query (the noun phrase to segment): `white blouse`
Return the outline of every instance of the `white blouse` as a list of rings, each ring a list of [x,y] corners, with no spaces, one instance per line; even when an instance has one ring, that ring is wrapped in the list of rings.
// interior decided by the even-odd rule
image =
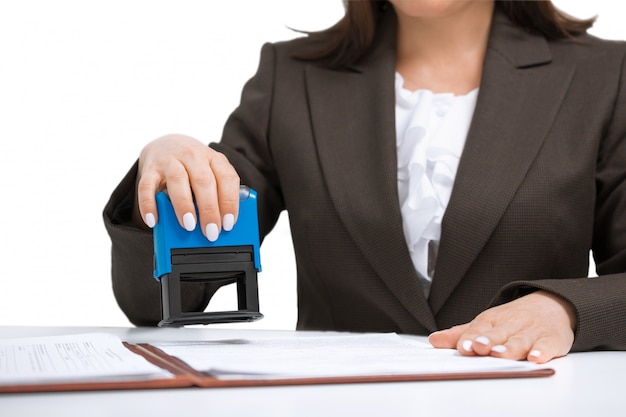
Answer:
[[[425,295],[429,295],[441,232],[441,223],[450,198],[459,162],[475,107],[478,88],[461,97],[450,93],[434,93],[428,90],[409,91],[403,87],[404,80],[400,74],[396,73],[395,85],[396,99],[396,134],[398,161],[398,188],[405,238],[414,265],[418,273]]]

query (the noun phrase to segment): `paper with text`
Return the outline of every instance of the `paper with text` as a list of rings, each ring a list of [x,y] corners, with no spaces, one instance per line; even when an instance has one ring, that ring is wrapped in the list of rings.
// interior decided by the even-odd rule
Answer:
[[[170,373],[152,364],[140,356],[133,353],[122,345],[121,340],[116,335],[101,333],[12,339],[0,339],[0,384],[37,383],[86,381],[109,380],[113,378],[119,380],[173,377]]]
[[[170,355],[177,357],[196,369],[220,378],[243,378],[256,379],[360,376],[425,374],[520,371],[537,369],[537,364],[487,357],[463,357],[454,349],[434,349],[428,344],[394,334],[355,334],[320,336],[311,336],[304,333],[296,337],[222,340],[187,342],[157,343],[153,345]]]

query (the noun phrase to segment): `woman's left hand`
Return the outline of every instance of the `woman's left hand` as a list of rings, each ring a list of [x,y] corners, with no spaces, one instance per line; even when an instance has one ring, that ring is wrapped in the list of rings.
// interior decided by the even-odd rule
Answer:
[[[519,360],[525,359],[538,363],[544,363],[554,358],[566,355],[573,345],[576,322],[575,310],[569,302],[560,297],[545,291],[538,291],[505,304],[488,309],[480,314],[471,322],[433,333],[429,337],[429,341],[435,348],[455,348],[462,354],[468,356],[491,356]]]

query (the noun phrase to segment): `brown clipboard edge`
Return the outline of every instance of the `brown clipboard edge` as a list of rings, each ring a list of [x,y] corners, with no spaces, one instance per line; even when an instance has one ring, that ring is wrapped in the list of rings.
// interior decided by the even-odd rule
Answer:
[[[355,384],[370,383],[412,382],[429,381],[473,380],[484,379],[510,379],[547,377],[555,374],[554,370],[549,367],[528,371],[493,372],[455,373],[427,374],[387,375],[356,376],[336,377],[302,378],[272,379],[257,380],[245,379],[220,379],[208,376],[203,379],[201,388],[221,388],[254,387],[288,386],[309,385]]]
[[[54,383],[13,385],[0,386],[0,395],[4,394],[41,393],[66,392],[99,391],[143,390],[148,389],[183,388],[190,388],[195,386],[190,379],[184,376],[178,376],[173,378],[167,378],[135,380],[130,381],[126,380],[115,381],[115,380],[96,382]]]
[[[262,379],[219,379],[205,374],[192,368],[180,359],[169,355],[157,348],[148,344],[143,343],[135,345],[123,342],[124,346],[135,353],[140,355],[150,362],[173,374],[174,378],[160,378],[156,379],[89,382],[55,383],[12,385],[0,386],[0,394],[97,391],[166,389],[177,388],[231,388],[318,385],[374,383],[436,381],[491,379],[503,379],[547,377],[556,374],[553,368],[543,368],[527,371],[493,372],[453,373],[429,374],[384,375],[306,378]]]

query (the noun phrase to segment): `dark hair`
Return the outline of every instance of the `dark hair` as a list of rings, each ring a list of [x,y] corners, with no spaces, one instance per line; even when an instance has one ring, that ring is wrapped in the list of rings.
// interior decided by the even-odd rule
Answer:
[[[315,47],[306,53],[296,56],[301,59],[315,61],[329,68],[342,68],[354,63],[365,54],[373,42],[380,16],[391,6],[387,0],[371,0],[345,1],[345,15],[333,26],[328,29],[318,32],[309,33],[309,39]],[[585,19],[578,19],[568,15],[554,6],[551,1],[536,1],[502,0],[495,3],[512,22],[530,32],[540,34],[549,39],[573,38],[586,32],[595,22],[595,18]]]

